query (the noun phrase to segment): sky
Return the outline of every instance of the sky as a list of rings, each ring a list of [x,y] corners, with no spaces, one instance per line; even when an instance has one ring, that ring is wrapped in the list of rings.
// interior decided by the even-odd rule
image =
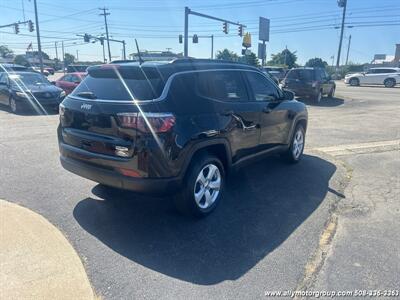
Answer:
[[[81,61],[102,60],[102,46],[98,43],[84,43],[82,38],[78,34],[100,35],[105,33],[104,19],[99,8],[106,7],[109,13],[108,20],[110,36],[114,39],[127,41],[127,54],[136,52],[134,37],[138,40],[140,50],[163,51],[170,47],[173,52],[183,52],[183,44],[179,44],[178,35],[183,34],[184,14],[184,7],[188,6],[191,10],[247,25],[246,30],[252,34],[252,51],[257,53],[259,17],[269,18],[271,23],[270,40],[267,44],[267,61],[272,54],[282,51],[286,47],[298,55],[298,63],[303,64],[310,58],[320,57],[332,65],[332,57],[336,58],[339,43],[340,29],[336,28],[341,24],[342,10],[337,4],[337,0],[145,0],[37,0],[40,30],[43,50],[52,58],[56,57],[55,42],[57,42],[58,55],[61,56],[61,41],[64,41],[65,52],[76,56],[77,51]],[[375,54],[383,54],[394,55],[395,44],[400,42],[400,0],[348,0],[346,26],[354,26],[345,30],[342,51],[341,62],[345,60],[349,36],[352,35],[349,57],[349,61],[356,63],[370,62]],[[211,41],[207,36],[214,35],[214,52],[226,48],[237,53],[241,52],[242,40],[238,35],[238,27],[230,25],[228,34],[223,34],[221,22],[189,15],[189,35],[198,34],[199,44],[189,43],[189,56],[201,58],[209,58],[211,53]],[[0,26],[18,21],[31,20],[35,22],[33,0],[0,0]],[[8,45],[16,54],[25,53],[27,46],[32,42],[34,49],[37,50],[36,32],[30,33],[27,27],[20,25],[20,34],[16,35],[11,27],[0,29],[0,45]],[[111,42],[112,59],[121,59],[122,47],[120,43]]]

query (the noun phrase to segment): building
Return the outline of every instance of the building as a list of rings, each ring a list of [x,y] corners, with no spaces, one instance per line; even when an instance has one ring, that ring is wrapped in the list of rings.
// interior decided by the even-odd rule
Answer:
[[[369,67],[396,67],[400,67],[400,44],[396,44],[395,54],[394,55],[380,54],[375,54],[373,59]]]
[[[177,58],[181,58],[183,57],[183,53],[174,53],[170,51],[151,51],[143,50],[145,51],[140,51],[140,55],[142,60],[145,61],[170,61]],[[130,59],[138,61],[139,57],[137,53],[128,54]]]

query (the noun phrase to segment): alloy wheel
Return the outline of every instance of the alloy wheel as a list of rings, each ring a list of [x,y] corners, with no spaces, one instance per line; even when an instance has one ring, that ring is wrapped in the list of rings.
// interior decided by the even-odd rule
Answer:
[[[303,150],[304,144],[304,136],[303,131],[299,129],[296,133],[293,140],[292,151],[292,153],[295,159],[297,160],[300,156]]]
[[[216,200],[220,192],[222,181],[222,177],[219,169],[216,165],[212,164],[208,164],[204,166],[197,177],[194,188],[194,198],[198,206],[202,209],[206,209],[210,207]]]
[[[15,113],[17,112],[17,104],[15,100],[16,99],[11,98],[10,101],[10,107],[12,112]]]

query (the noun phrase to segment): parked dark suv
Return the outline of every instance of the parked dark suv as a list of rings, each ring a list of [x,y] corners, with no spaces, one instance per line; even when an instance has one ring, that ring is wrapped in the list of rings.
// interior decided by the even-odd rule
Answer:
[[[247,161],[265,154],[280,153],[290,162],[297,162],[302,158],[307,124],[307,112],[304,104],[293,100],[293,93],[284,91],[257,69],[243,64],[203,60],[181,59],[168,63],[145,63],[141,65],[134,63],[113,64],[90,67],[86,79],[60,104],[60,122],[58,133],[61,162],[65,169],[84,177],[108,186],[152,194],[173,193],[178,208],[186,212],[200,216],[208,214],[215,208],[223,193],[226,175],[229,171]]]
[[[335,92],[336,87],[335,83],[326,72],[323,68],[294,68],[289,71],[286,76],[282,82],[282,87],[294,92],[296,96],[302,96],[311,97],[316,103],[320,103],[324,95],[328,95],[328,97],[333,97]]]

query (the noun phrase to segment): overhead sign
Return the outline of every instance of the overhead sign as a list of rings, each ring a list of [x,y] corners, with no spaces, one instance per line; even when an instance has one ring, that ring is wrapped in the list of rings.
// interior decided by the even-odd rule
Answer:
[[[269,41],[270,24],[270,20],[266,18],[262,17],[260,17],[259,20],[259,40],[264,41]]]

